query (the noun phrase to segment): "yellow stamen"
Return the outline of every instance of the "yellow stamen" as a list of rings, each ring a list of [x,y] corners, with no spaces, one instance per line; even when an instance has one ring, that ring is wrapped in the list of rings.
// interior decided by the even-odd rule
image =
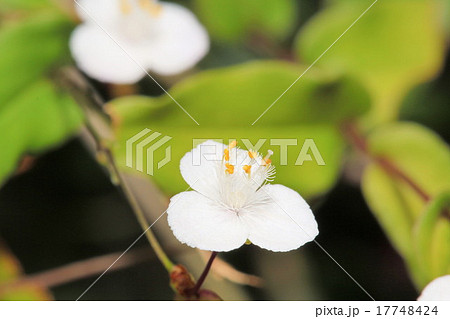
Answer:
[[[156,1],[152,0],[139,0],[139,6],[146,11],[148,11],[151,15],[156,16],[161,12],[162,8],[162,6],[161,5],[156,3]]]
[[[120,11],[124,14],[130,14],[132,10],[132,8],[128,0],[121,0],[120,3]]]
[[[229,174],[233,174],[234,172],[234,165],[227,163],[224,165],[228,168],[224,171]]]
[[[249,149],[248,154],[251,159],[255,159],[258,155],[257,152],[250,150]]]
[[[232,148],[236,147],[237,143],[237,141],[235,140],[230,143],[228,148],[230,149],[228,150],[234,149]]]
[[[229,161],[230,156],[229,155],[229,149],[225,149],[224,152],[224,159],[225,161]]]
[[[267,155],[263,158],[263,163],[264,161],[263,165],[266,166],[264,165],[269,165],[273,162],[270,159],[270,158],[273,154],[273,151],[269,150]]]
[[[251,165],[245,165],[244,164],[243,169],[245,172],[246,173],[249,175],[250,175],[251,169]]]

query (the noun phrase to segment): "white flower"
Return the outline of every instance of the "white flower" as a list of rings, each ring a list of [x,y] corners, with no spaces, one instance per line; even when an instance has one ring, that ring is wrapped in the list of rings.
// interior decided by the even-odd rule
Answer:
[[[228,146],[210,140],[199,145],[181,159],[180,166],[181,174],[194,191],[183,192],[171,198],[167,212],[169,225],[178,240],[192,247],[212,251],[228,251],[241,247],[247,240],[263,248],[274,251],[287,251],[295,249],[314,239],[318,233],[318,226],[308,204],[297,192],[284,186],[267,184],[273,180],[275,171],[269,159],[271,152],[264,158],[257,153],[240,149],[233,142]]]
[[[444,275],[446,276],[439,277],[430,282],[424,289],[421,294],[418,298],[419,301],[450,301],[450,275]]]
[[[77,0],[76,9],[83,23],[76,28],[72,34],[70,41],[70,49],[78,67],[91,77],[103,82],[122,84],[138,82],[145,74],[143,68],[148,71],[153,71],[162,75],[170,75],[179,73],[192,67],[206,54],[209,48],[209,39],[206,31],[191,12],[180,5],[152,0]]]

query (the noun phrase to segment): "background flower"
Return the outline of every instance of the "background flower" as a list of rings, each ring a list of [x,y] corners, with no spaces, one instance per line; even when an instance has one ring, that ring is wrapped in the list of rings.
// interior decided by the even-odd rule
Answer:
[[[173,75],[184,71],[194,66],[207,52],[209,48],[209,39],[206,31],[191,12],[187,9],[175,3],[135,0],[79,0],[76,9],[83,23],[74,30],[70,42],[72,54],[79,68],[91,77],[100,81],[114,83],[135,83],[145,76],[145,70],[152,71],[162,75]]]
[[[446,275],[435,279],[426,286],[418,298],[419,301],[450,301],[450,275]]]

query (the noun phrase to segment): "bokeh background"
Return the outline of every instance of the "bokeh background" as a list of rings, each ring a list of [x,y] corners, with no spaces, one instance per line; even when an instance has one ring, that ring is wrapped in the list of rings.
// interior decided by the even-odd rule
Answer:
[[[407,259],[385,226],[368,206],[359,184],[368,160],[334,133],[343,122],[355,121],[365,135],[388,123],[413,122],[428,128],[448,144],[450,137],[450,61],[448,52],[450,9],[448,1],[380,0],[336,44],[259,123],[256,133],[245,126],[249,124],[332,43],[374,1],[308,1],[197,0],[177,2],[192,10],[211,34],[211,50],[195,69],[174,77],[156,77],[184,105],[208,127],[205,131],[190,129],[189,119],[165,98],[137,101],[132,95],[160,96],[164,93],[149,77],[132,86],[118,87],[85,78],[112,107],[115,115],[124,119],[113,146],[119,162],[123,156],[123,140],[147,126],[174,137],[175,160],[152,179],[128,171],[130,183],[140,199],[150,221],[158,217],[171,195],[186,188],[177,170],[177,158],[190,149],[189,140],[194,137],[253,138],[317,138],[324,145],[325,161],[331,163],[326,173],[306,165],[290,176],[290,167],[282,169],[277,182],[287,184],[306,196],[312,207],[320,228],[318,241],[376,300],[415,300],[420,290],[411,277]],[[0,129],[0,236],[3,247],[0,257],[0,298],[13,300],[34,299],[75,300],[89,286],[101,271],[84,276],[91,268],[85,267],[45,277],[34,276],[76,262],[106,255],[106,263],[129,246],[142,232],[131,209],[120,190],[112,184],[107,171],[97,160],[85,131],[77,124],[67,131],[52,131],[52,124],[62,119],[48,116],[49,109],[39,107],[48,102],[44,96],[24,88],[44,76],[46,83],[58,82],[55,73],[59,67],[73,65],[66,45],[74,24],[71,1],[61,1],[59,5],[43,0],[0,0]],[[234,268],[263,278],[263,287],[236,284],[213,273],[205,284],[227,300],[369,300],[368,296],[313,242],[300,249],[287,253],[272,253],[251,245],[219,256]],[[143,237],[133,250],[131,264],[108,273],[82,298],[88,300],[173,300],[173,293],[168,284],[168,276]],[[175,241],[163,217],[155,227],[155,232],[174,261],[185,263],[196,277],[205,263],[198,252]],[[43,39],[52,39],[59,44],[40,58],[46,44],[27,33],[36,21],[50,16],[63,20],[46,26]],[[429,164],[442,173],[438,184],[445,184],[448,170],[448,146],[444,144],[443,159],[436,168],[432,153],[423,156],[430,159],[418,173],[430,178]],[[22,142],[29,135],[36,136],[44,131],[53,137],[33,144]],[[57,103],[64,113],[77,105],[66,95]],[[67,282],[63,279],[69,273],[81,278]],[[76,113],[66,127],[78,122]],[[104,260],[88,265],[102,268]],[[19,102],[14,97],[20,91],[23,96]],[[19,289],[10,284],[21,280]],[[447,183],[440,191],[450,191]],[[331,144],[343,147],[326,149]],[[51,63],[38,64],[49,58]],[[58,281],[49,285],[49,278]]]

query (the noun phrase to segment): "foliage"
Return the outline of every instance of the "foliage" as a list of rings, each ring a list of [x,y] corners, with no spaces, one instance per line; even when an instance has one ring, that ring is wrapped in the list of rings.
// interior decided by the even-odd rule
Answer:
[[[244,41],[253,34],[261,33],[268,37],[278,39],[282,39],[286,37],[292,29],[295,24],[296,16],[296,2],[292,0],[267,0],[263,1],[253,0],[242,1],[238,0],[218,0],[214,1],[204,0],[194,0],[194,6],[201,20],[206,26],[214,39],[230,42],[235,42]]]
[[[362,1],[334,1],[334,2],[311,19],[305,27],[301,29],[297,37],[296,48],[298,56],[308,62],[312,62],[339,37],[339,41],[316,63],[322,67],[337,72],[350,73],[360,78],[370,91],[374,99],[374,107],[371,112],[371,121],[377,123],[396,119],[400,103],[406,92],[419,83],[428,80],[436,74],[442,65],[445,44],[440,13],[444,1],[410,0],[377,1],[340,39],[341,34],[374,2],[370,0]]]
[[[51,300],[53,299],[50,293],[45,289],[34,283],[28,283],[18,287],[4,291],[0,291],[0,300],[9,301],[19,300],[22,301],[47,300]],[[0,244],[0,284],[9,282],[21,277],[22,271],[20,264],[7,248]]]
[[[56,91],[50,82],[42,80],[31,85],[27,88],[23,90],[0,109],[0,129],[3,133],[0,142],[0,148],[2,151],[2,155],[0,159],[0,183],[14,171],[19,160],[26,153],[30,153],[35,154],[42,151],[59,144],[76,131],[82,121],[82,117],[79,109],[72,99],[63,93]]]
[[[297,77],[304,68],[284,63],[267,61],[250,63],[228,68],[202,72],[174,86],[169,93],[200,123],[199,127],[166,95],[157,98],[143,97],[126,97],[110,102],[109,109],[117,125],[116,130],[118,139],[116,143],[119,162],[125,167],[125,141],[145,128],[151,129],[172,136],[172,162],[157,171],[154,178],[169,194],[183,191],[186,187],[179,174],[178,163],[182,156],[191,149],[193,138],[224,138],[226,143],[229,138],[248,138],[254,144],[261,138],[268,139],[262,150],[266,151],[269,147],[269,140],[275,138],[298,138],[300,146],[292,146],[288,154],[288,166],[280,166],[276,156],[272,157],[277,168],[277,183],[283,183],[302,190],[302,194],[308,197],[322,193],[329,189],[338,177],[343,149],[343,142],[333,123],[362,114],[369,104],[368,96],[358,84],[347,78],[337,77],[313,71],[309,77],[303,81],[302,85],[288,93],[264,116],[255,125],[251,125],[257,118]],[[313,138],[325,161],[326,166],[318,166],[315,161],[307,162],[301,166],[294,165],[303,143],[306,138]]]
[[[121,169],[128,173],[141,174],[125,165],[127,139],[147,128],[171,137],[172,160],[150,177],[168,196],[187,189],[178,168],[181,157],[193,147],[193,139],[247,140],[254,145],[261,139],[266,139],[259,152],[274,149],[273,162],[277,169],[277,182],[297,190],[308,200],[326,194],[343,174],[343,167],[358,173],[358,168],[348,166],[346,151],[350,146],[339,130],[348,123],[357,123],[366,136],[367,148],[362,147],[369,159],[361,178],[361,190],[368,205],[395,248],[403,258],[418,289],[439,276],[450,273],[450,153],[448,144],[430,129],[419,123],[398,122],[404,97],[419,84],[426,86],[442,69],[450,33],[450,4],[443,0],[392,0],[388,1],[326,0],[308,20],[301,20],[300,8],[307,7],[293,0],[192,0],[192,10],[209,32],[214,45],[209,58],[220,66],[255,58],[256,54],[249,49],[257,39],[264,59],[204,71],[203,66],[174,78],[156,77],[170,95],[155,96],[158,86],[144,81],[129,88],[115,87],[99,83],[94,84],[108,101],[106,109],[112,120],[113,137],[102,145],[111,148]],[[54,73],[71,61],[68,46],[69,37],[76,24],[71,1],[33,0],[0,0],[0,144],[0,187],[13,175],[25,154],[38,155],[61,144],[74,135],[83,123],[85,115],[68,94],[60,89]],[[21,277],[20,265],[8,251],[0,250],[0,284]],[[0,298],[10,300],[52,299],[41,287],[28,286],[22,289],[0,294]],[[301,165],[294,165],[306,139],[313,139],[326,165],[317,165],[316,158]],[[431,90],[422,90],[411,107],[427,115],[427,122],[437,116],[426,107]],[[271,139],[297,139],[298,144],[289,146],[287,165],[281,165],[281,147],[271,143]],[[155,157],[164,158],[165,148],[155,151]],[[119,97],[124,92],[143,92]]]
[[[55,91],[50,82],[42,79],[68,55],[67,46],[68,33],[72,24],[64,17],[44,12],[24,21],[16,22],[6,24],[0,31],[0,73],[6,76],[0,77],[0,130],[2,134],[0,141],[0,147],[2,154],[0,161],[0,186],[14,170],[22,155],[29,152],[33,153],[40,152],[60,143],[73,133],[81,123],[82,118],[78,108],[64,93]]]
[[[429,203],[407,184],[396,176],[387,172],[376,163],[371,164],[366,170],[363,177],[362,188],[367,201],[369,205],[395,246],[408,262],[418,286],[422,287],[431,280],[436,273],[445,274],[449,269],[450,263],[448,259],[443,257],[448,253],[447,249],[449,220],[444,218],[443,208],[448,204],[447,197],[439,198],[450,191],[450,151],[448,145],[433,132],[419,125],[410,123],[398,123],[380,127],[369,135],[368,141],[371,154],[388,160],[401,170],[405,174],[428,196],[436,201]],[[422,264],[433,264],[433,267],[425,268]]]

